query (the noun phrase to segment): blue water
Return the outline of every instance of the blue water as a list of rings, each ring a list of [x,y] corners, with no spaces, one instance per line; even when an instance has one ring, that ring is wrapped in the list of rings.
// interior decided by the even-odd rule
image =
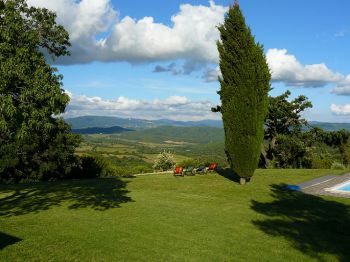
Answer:
[[[346,185],[341,187],[336,190],[349,191],[350,193],[350,184],[348,184]]]

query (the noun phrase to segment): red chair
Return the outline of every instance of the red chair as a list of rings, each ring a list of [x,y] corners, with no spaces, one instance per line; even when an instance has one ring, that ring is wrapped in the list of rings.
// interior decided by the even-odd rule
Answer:
[[[209,166],[207,171],[210,172],[215,171],[217,168],[218,167],[217,163],[211,163]]]
[[[173,175],[176,176],[184,176],[183,169],[183,167],[178,166],[177,168],[176,166],[173,172]]]

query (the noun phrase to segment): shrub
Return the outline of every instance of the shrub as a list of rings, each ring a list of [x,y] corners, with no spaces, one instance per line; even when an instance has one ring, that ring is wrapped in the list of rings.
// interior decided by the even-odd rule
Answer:
[[[331,165],[331,169],[340,170],[345,170],[346,168],[344,165],[338,162],[335,162]]]
[[[333,160],[328,157],[324,155],[314,155],[312,159],[312,169],[330,169],[333,163]]]
[[[175,163],[174,163],[172,154],[169,152],[164,151],[158,155],[155,161],[153,166],[154,170],[159,171],[165,171],[170,170],[174,167]]]
[[[293,136],[279,135],[277,138],[277,143],[275,148],[275,152],[274,154],[276,162],[276,167],[281,168],[300,168],[307,153],[306,145],[298,138]]]
[[[138,174],[149,173],[153,171],[152,169],[146,166],[140,165],[138,166],[133,167],[133,171],[132,173]]]
[[[85,155],[80,157],[80,163],[78,167],[76,167],[72,170],[71,177],[72,178],[78,179],[87,178],[108,177],[117,175],[117,171],[116,166],[111,163],[110,161],[103,157],[99,155]]]

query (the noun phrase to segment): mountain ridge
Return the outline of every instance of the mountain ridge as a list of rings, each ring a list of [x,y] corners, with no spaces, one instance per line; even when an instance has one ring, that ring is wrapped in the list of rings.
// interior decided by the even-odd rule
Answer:
[[[104,128],[119,127],[127,129],[136,130],[140,130],[158,127],[161,126],[170,126],[193,127],[212,127],[221,128],[223,127],[222,120],[212,120],[190,121],[177,121],[168,119],[152,120],[141,119],[133,118],[125,118],[106,116],[81,116],[83,117],[68,118],[64,120],[71,125],[74,130],[80,129],[93,128]],[[335,131],[343,129],[350,131],[350,123],[333,123],[329,122],[309,121],[310,126],[315,127],[319,127],[327,131]]]

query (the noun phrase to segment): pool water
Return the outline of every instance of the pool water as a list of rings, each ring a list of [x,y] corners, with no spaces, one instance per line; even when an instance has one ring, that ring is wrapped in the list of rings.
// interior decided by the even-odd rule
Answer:
[[[336,189],[338,190],[345,191],[349,191],[350,193],[350,183],[347,184],[339,188]]]

